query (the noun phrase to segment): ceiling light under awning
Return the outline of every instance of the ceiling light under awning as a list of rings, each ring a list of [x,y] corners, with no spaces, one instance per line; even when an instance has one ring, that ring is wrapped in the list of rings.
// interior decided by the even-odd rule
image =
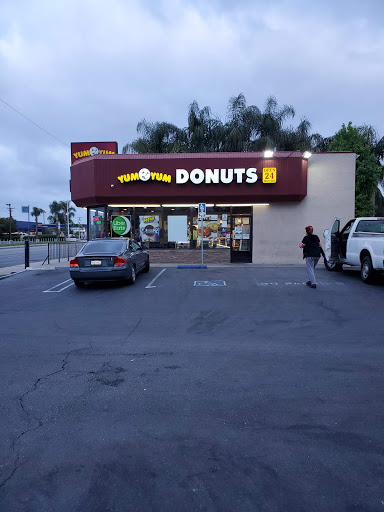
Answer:
[[[236,207],[240,207],[259,206],[268,206],[271,204],[269,203],[248,203],[246,204],[216,204],[217,207],[231,207],[229,206]]]
[[[135,207],[148,208],[161,207],[161,205],[159,204],[155,204],[137,205],[117,204],[110,204],[107,206],[112,207],[130,208]]]

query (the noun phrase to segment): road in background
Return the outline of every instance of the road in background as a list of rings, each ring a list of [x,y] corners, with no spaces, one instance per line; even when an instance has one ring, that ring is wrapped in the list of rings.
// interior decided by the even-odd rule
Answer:
[[[0,400],[4,421],[0,421],[0,510],[18,512],[179,511],[293,512],[377,511],[383,509],[384,453],[384,383],[383,379],[384,327],[382,320],[383,279],[375,287],[363,284],[357,271],[333,273],[318,269],[318,289],[305,287],[305,268],[249,268],[236,267],[201,270],[166,269],[155,282],[159,267],[139,276],[134,286],[96,283],[79,290],[70,283],[68,271],[26,272],[0,282],[1,343],[0,348]]]
[[[25,248],[23,244],[22,246],[8,247],[0,247],[0,268],[8,267],[16,265],[20,265],[25,263]],[[43,262],[47,256],[48,244],[42,244],[34,245],[32,242],[30,245],[30,262]]]

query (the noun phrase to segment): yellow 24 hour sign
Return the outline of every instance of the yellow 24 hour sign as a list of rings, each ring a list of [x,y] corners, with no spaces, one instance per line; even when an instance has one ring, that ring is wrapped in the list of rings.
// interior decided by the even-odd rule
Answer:
[[[263,183],[276,183],[276,168],[263,168],[263,172],[262,179]]]

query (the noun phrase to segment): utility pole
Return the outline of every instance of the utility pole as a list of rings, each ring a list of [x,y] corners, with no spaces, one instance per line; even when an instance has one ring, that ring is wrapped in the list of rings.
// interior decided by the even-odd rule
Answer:
[[[67,217],[67,236],[69,239],[69,207],[70,201],[67,201],[66,203],[67,209],[67,213],[66,211]]]
[[[12,210],[16,208],[12,207],[10,203],[7,203],[6,206],[8,207],[9,211],[9,242],[11,245],[11,230],[12,214]]]
[[[81,238],[82,226],[81,221],[81,217],[78,217],[79,231],[79,241]]]

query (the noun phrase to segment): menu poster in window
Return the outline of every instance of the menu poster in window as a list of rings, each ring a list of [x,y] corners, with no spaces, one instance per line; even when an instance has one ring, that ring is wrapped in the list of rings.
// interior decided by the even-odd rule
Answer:
[[[203,224],[203,240],[208,241],[217,240],[218,224],[218,215],[212,215],[210,216],[206,216],[203,221],[198,221],[198,239],[201,240],[201,224]]]
[[[139,216],[139,220],[140,238],[142,242],[159,242],[160,238],[159,234],[160,232],[159,220],[159,216]]]

